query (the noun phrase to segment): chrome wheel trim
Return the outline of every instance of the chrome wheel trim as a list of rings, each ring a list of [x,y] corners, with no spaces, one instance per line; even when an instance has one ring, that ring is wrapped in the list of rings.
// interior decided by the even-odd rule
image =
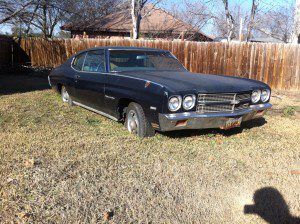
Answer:
[[[137,114],[134,110],[130,110],[127,115],[127,128],[130,133],[132,133],[137,134],[138,132],[139,127],[139,123],[138,119]]]
[[[68,102],[69,100],[69,95],[66,89],[65,88],[65,87],[62,88],[62,92],[61,95],[62,93],[62,98],[63,102]]]

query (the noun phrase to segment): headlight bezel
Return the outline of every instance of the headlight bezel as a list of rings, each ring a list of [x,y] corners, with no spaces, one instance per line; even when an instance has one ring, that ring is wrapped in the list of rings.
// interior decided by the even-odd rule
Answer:
[[[253,92],[252,90],[251,97],[251,102],[254,104],[258,103],[261,99],[261,90],[254,90]],[[258,95],[257,97],[256,95],[256,100],[253,100],[253,96],[255,92],[256,93],[257,91]]]
[[[168,102],[168,108],[171,112],[175,112],[179,110],[182,106],[182,97],[179,95],[173,95],[169,97]],[[177,98],[179,102],[178,104],[178,108],[177,106],[175,109],[172,109],[170,106],[170,102],[172,98]]]
[[[183,109],[187,111],[193,109],[195,107],[196,101],[196,96],[193,94],[189,94],[187,95],[186,95],[183,97],[182,104]],[[188,107],[185,106],[185,102],[186,98],[187,98],[190,97],[192,98],[192,104]]]
[[[268,89],[263,89],[261,92],[260,100],[264,103],[268,101],[269,101],[271,95],[271,91]],[[267,95],[265,96],[267,96],[264,100],[263,97],[263,92],[267,92]]]

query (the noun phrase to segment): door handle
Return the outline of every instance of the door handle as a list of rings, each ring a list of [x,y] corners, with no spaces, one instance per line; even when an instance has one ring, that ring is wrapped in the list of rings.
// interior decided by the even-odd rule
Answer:
[[[76,80],[77,79],[80,78],[80,75],[75,75]]]

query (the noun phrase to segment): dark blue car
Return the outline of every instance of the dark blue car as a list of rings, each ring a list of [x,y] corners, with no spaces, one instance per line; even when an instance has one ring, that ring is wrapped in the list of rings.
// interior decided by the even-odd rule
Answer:
[[[219,75],[211,75],[197,74],[187,71],[175,57],[168,51],[159,49],[124,47],[100,47],[82,51],[73,56],[60,66],[53,70],[49,76],[49,82],[52,87],[61,94],[63,101],[71,105],[75,104],[110,118],[114,120],[124,122],[128,131],[142,137],[155,135],[155,131],[167,131],[185,129],[195,129],[216,128],[227,129],[237,127],[244,121],[263,116],[266,110],[272,106],[269,102],[271,91],[269,86],[259,81],[242,78]]]

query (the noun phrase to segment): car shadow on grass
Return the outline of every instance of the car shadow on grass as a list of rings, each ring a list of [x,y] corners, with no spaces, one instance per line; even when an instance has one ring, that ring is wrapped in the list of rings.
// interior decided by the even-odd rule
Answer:
[[[182,130],[166,132],[161,132],[159,133],[163,135],[172,138],[181,138],[198,136],[205,135],[215,135],[219,134],[225,136],[230,136],[238,134],[243,132],[243,130],[246,130],[265,125],[268,122],[263,118],[259,118],[248,121],[242,123],[241,127],[231,129],[227,130],[217,129],[206,129],[186,130]]]
[[[255,192],[253,197],[254,203],[253,205],[244,205],[244,214],[248,215],[249,214],[259,215],[262,218],[267,222],[271,224],[300,224],[300,217],[293,217],[290,213],[289,208],[283,197],[280,192],[276,189],[271,187],[266,187],[260,189]]]
[[[1,74],[0,77],[0,95],[4,95],[18,93],[22,93],[34,91],[38,90],[42,90],[49,89],[50,87],[48,83],[47,74],[37,74],[31,73],[33,74],[16,74],[18,75],[10,74]]]

